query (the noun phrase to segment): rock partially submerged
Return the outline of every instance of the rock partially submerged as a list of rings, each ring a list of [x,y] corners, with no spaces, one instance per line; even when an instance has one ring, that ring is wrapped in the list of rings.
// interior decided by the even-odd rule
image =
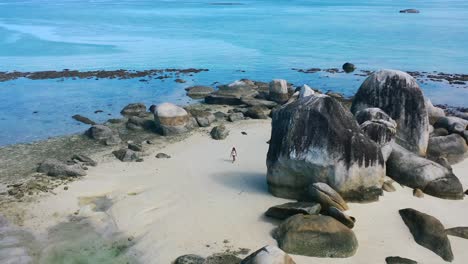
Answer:
[[[427,248],[441,257],[446,261],[452,262],[454,258],[452,251],[451,245],[444,227],[440,221],[434,217],[410,208],[399,210],[400,215],[412,234],[416,242],[422,246]]]
[[[97,123],[88,118],[84,116],[77,114],[78,115],[73,115],[72,118],[82,123],[91,125],[95,125]]]
[[[69,165],[65,163],[55,159],[46,159],[46,160],[42,162],[39,166],[37,170],[38,172],[47,174],[49,176],[67,176],[71,177],[84,176],[86,175],[86,171],[83,169],[81,165],[77,164]]]
[[[361,201],[376,200],[382,192],[381,188],[385,174],[385,166],[380,147],[374,142],[363,134],[352,114],[333,98],[325,95],[317,95],[303,98],[284,106],[273,113],[272,132],[267,159],[267,178],[270,192],[276,196],[294,199],[306,199],[308,186],[316,182],[326,183],[339,193],[346,199]]]
[[[194,99],[200,99],[204,98],[208,96],[215,91],[214,88],[207,86],[194,86],[186,88],[187,92],[187,96],[188,96]]]
[[[142,103],[132,103],[126,106],[121,110],[121,114],[125,116],[141,116],[146,114],[146,105]]]
[[[411,13],[413,14],[420,13],[420,11],[416,9],[406,9],[398,11],[401,13]]]
[[[421,156],[425,156],[429,137],[429,123],[428,114],[425,103],[425,99],[421,90],[415,79],[408,74],[400,71],[392,70],[381,70],[370,75],[363,83],[356,94],[352,104],[351,110],[354,114],[361,110],[372,107],[378,107],[397,122],[396,142],[407,149]]]
[[[461,183],[456,176],[444,167],[432,161],[420,157],[396,144],[394,144],[392,153],[387,162],[387,175],[389,176],[401,184],[414,188],[418,188],[428,194],[438,197],[448,199],[463,199],[463,191]]]
[[[173,104],[169,103],[163,103],[156,106],[154,111],[154,115],[156,126],[160,133],[165,136],[174,135],[185,133],[189,131],[193,128],[193,124],[191,119],[186,110]]]
[[[349,73],[354,72],[356,68],[354,64],[347,62],[343,64],[342,69],[347,73]]]
[[[284,221],[278,228],[276,238],[281,249],[288,253],[316,257],[324,257],[343,258],[353,256],[358,248],[358,242],[353,232],[343,224],[331,217],[319,215],[301,215],[297,214]]]
[[[244,80],[245,81],[237,81],[226,86],[220,86],[218,90],[214,92],[205,98],[205,103],[210,104],[238,105],[243,104],[241,98],[255,97],[258,93],[254,88],[255,85],[250,81]]]
[[[304,214],[315,215],[319,214],[321,210],[321,206],[319,203],[305,202],[290,202],[284,204],[278,205],[271,207],[266,211],[265,215],[273,218],[283,220],[297,214]]]
[[[277,247],[268,245],[256,251],[247,257],[243,260],[242,260],[241,264],[295,264],[292,258],[286,253]]]

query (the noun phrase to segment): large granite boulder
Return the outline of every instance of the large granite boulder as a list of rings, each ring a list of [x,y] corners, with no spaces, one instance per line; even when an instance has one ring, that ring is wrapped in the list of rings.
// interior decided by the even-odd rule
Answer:
[[[126,106],[121,110],[121,114],[127,116],[138,116],[145,115],[146,113],[146,105],[142,103],[132,103]]]
[[[454,164],[464,160],[468,153],[468,146],[464,138],[457,134],[451,134],[447,136],[433,137],[429,138],[429,143],[427,153],[428,158],[432,160],[436,160],[440,157],[446,158],[450,164]]]
[[[381,193],[381,188],[385,174],[385,165],[381,151],[378,145],[362,133],[352,114],[337,101],[327,95],[316,95],[300,99],[273,112],[272,133],[267,158],[267,178],[270,192],[276,196],[295,199],[307,199],[307,188],[313,183],[319,182],[326,183],[339,193],[346,199],[353,200],[376,200]]]
[[[274,246],[268,245],[256,251],[242,260],[241,264],[295,264],[292,258],[286,253],[280,249]]]
[[[152,120],[150,120],[137,116],[130,116],[126,124],[126,127],[131,130],[142,130],[151,126]]]
[[[242,81],[237,81],[228,85],[220,86],[218,90],[210,94],[209,96],[205,97],[205,103],[210,104],[239,105],[243,103],[241,98],[254,97],[259,93],[254,89],[255,85],[250,81],[244,80],[240,80]]]
[[[204,98],[208,96],[215,91],[214,88],[206,86],[194,86],[186,88],[187,94],[190,98],[196,99],[200,99]]]
[[[332,217],[319,215],[302,215],[298,214],[286,219],[278,228],[276,234],[276,238],[281,249],[288,253],[316,257],[328,257],[341,258],[350,257],[354,255],[358,247],[358,242],[353,232],[347,227]]]
[[[280,104],[283,104],[287,102],[289,98],[288,87],[287,81],[285,80],[280,79],[276,79],[272,81],[271,81],[269,85],[269,94],[270,100],[271,100]]]
[[[253,119],[268,119],[268,116],[271,110],[264,106],[251,106],[253,107],[249,107],[245,113],[245,116],[249,117]]]
[[[305,214],[316,215],[320,213],[322,207],[319,203],[309,202],[291,202],[283,204],[274,206],[269,208],[265,213],[266,216],[277,219],[283,220],[297,214]]]
[[[452,262],[454,258],[451,248],[451,245],[444,227],[440,221],[434,217],[410,208],[399,210],[400,215],[413,236],[416,242],[422,246],[427,248],[441,257],[446,261]]]
[[[396,133],[397,126],[396,122],[380,109],[378,108],[366,108],[356,113],[356,119],[360,125],[361,130],[372,140],[378,144],[381,148],[382,154],[385,161],[387,160],[392,150],[392,143],[394,140]]]
[[[156,126],[159,131],[162,135],[172,135],[181,134],[190,131],[193,127],[193,123],[191,118],[187,112],[182,108],[170,103],[162,103],[164,104],[157,105],[154,111],[154,115]]]
[[[94,125],[88,129],[85,133],[87,136],[104,144],[109,146],[114,145],[118,145],[121,141],[121,140],[118,134],[116,133],[110,128],[106,126],[102,125]]]
[[[396,142],[407,149],[420,155],[425,157],[429,136],[429,120],[424,97],[422,91],[414,78],[408,74],[400,71],[392,70],[381,70],[370,75],[363,83],[356,94],[352,104],[351,111],[355,113],[366,108],[373,107],[377,107],[381,109],[393,119],[397,122]]]
[[[438,197],[448,199],[463,199],[463,188],[458,178],[446,168],[439,164],[427,159],[421,157],[405,149],[397,144],[394,144],[392,153],[387,161],[387,175],[399,183],[415,189],[417,188],[428,194]]]
[[[47,174],[49,176],[67,176],[71,177],[84,176],[86,175],[86,172],[80,164],[77,164],[69,165],[65,163],[55,159],[47,159],[41,163],[38,168],[37,171],[38,172]]]

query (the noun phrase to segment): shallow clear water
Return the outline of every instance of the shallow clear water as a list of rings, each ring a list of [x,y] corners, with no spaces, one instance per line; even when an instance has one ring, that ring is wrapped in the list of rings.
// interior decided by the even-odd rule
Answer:
[[[134,80],[42,80],[38,81],[18,80],[0,83],[0,145],[30,141],[84,130],[85,126],[77,123],[69,117],[75,114],[83,114],[99,122],[116,115],[125,104],[136,101],[155,103],[166,101],[187,103],[183,88],[192,84],[211,84],[216,81],[229,82],[239,78],[247,78],[266,81],[276,78],[284,78],[298,85],[306,83],[323,90],[333,89],[351,95],[358,88],[363,77],[351,75],[331,75],[327,78],[321,74],[310,75],[294,72],[290,68],[338,68],[346,61],[351,61],[361,69],[372,70],[382,68],[459,73],[468,73],[468,2],[461,0],[418,0],[409,2],[404,0],[384,0],[380,1],[362,0],[351,1],[337,0],[322,1],[316,0],[251,0],[229,1],[238,4],[228,5],[212,4],[226,1],[181,1],[141,0],[137,1],[91,0],[24,0],[20,1],[0,0],[0,71],[24,71],[74,69],[85,70],[96,69],[207,68],[209,72],[195,75],[185,84],[178,84],[169,79],[163,82],[156,80],[145,83]],[[442,83],[422,84],[426,94],[435,102],[467,106],[468,89],[453,89]],[[397,11],[406,8],[421,9],[421,14],[401,14]],[[106,113],[94,114],[96,109],[102,109]]]

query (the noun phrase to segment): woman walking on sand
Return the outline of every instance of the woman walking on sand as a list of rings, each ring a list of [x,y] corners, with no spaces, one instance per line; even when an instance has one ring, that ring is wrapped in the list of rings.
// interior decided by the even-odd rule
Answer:
[[[236,148],[234,146],[231,151],[232,162],[233,164],[236,160],[237,154]]]

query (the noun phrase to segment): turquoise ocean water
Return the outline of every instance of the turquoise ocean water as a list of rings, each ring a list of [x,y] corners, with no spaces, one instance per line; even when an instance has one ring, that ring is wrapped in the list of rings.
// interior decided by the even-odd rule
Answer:
[[[63,134],[79,132],[87,128],[70,118],[73,114],[83,114],[99,122],[117,116],[121,108],[129,102],[141,101],[149,104],[167,101],[183,104],[190,101],[184,95],[183,88],[195,84],[209,85],[216,81],[228,82],[241,78],[269,81],[273,78],[283,78],[298,85],[305,83],[323,90],[331,89],[351,96],[365,77],[340,74],[306,74],[295,72],[290,68],[340,68],[345,61],[353,62],[360,69],[370,70],[390,68],[412,71],[438,71],[452,73],[468,73],[468,1],[462,0],[382,0],[378,1],[364,0],[347,1],[339,0],[320,1],[316,0],[229,0],[173,1],[149,0],[123,1],[109,0],[0,0],[0,71],[30,71],[70,69],[85,70],[105,69],[206,68],[210,70],[185,79],[187,83],[179,84],[170,79],[141,82],[137,79],[129,80],[19,80],[0,82],[0,145],[32,141]],[[421,85],[432,102],[468,106],[468,88],[452,88],[444,83],[430,82]],[[399,14],[399,9],[418,8],[421,14]],[[105,113],[93,114],[97,109],[102,109]]]

